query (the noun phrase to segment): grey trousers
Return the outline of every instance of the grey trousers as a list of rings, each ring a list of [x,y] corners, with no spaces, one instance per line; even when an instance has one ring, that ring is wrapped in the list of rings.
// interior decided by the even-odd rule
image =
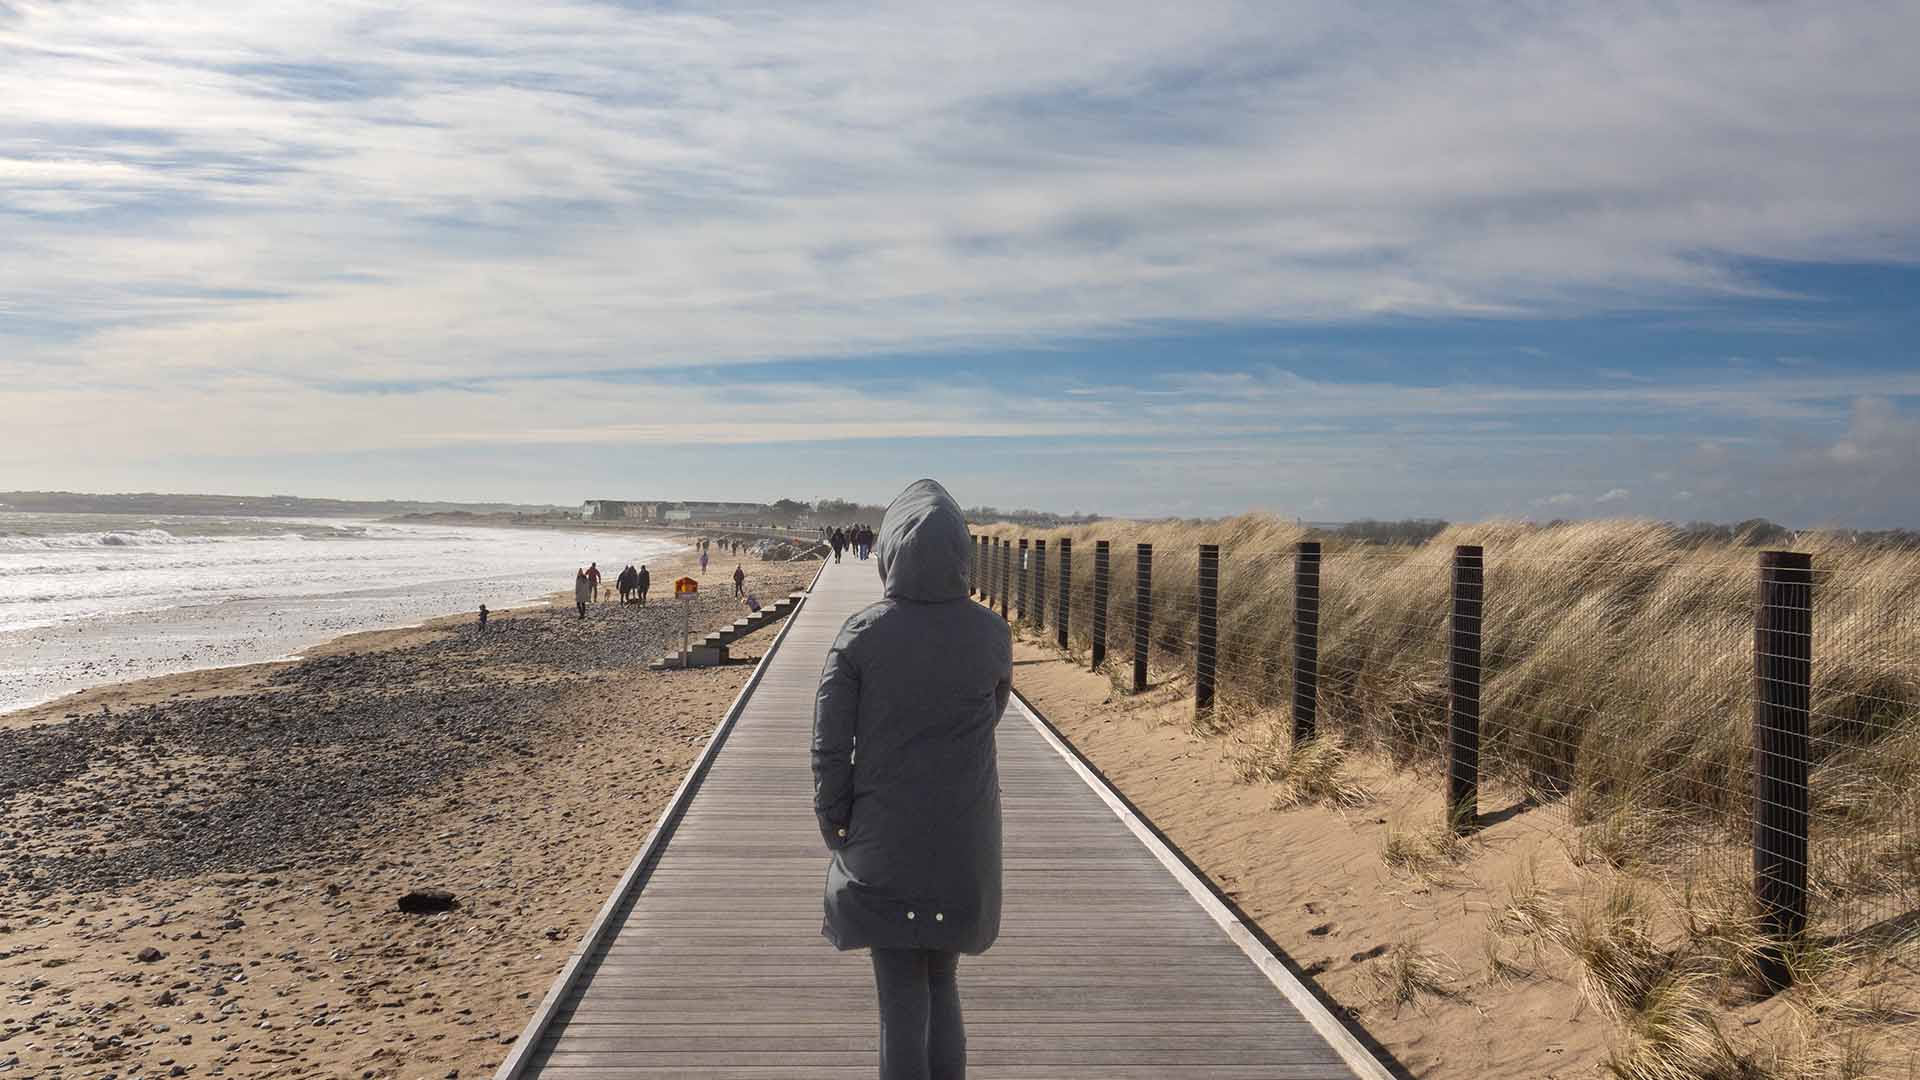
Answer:
[[[965,1038],[957,986],[958,953],[927,950],[874,948],[872,954],[880,1012],[880,1080],[965,1080]]]

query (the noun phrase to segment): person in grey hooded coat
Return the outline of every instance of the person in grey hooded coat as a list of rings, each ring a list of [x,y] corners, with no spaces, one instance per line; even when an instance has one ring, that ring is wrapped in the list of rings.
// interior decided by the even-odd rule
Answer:
[[[823,935],[840,950],[871,948],[881,1012],[881,1077],[885,1080],[959,1080],[964,1074],[964,1040],[956,981],[957,955],[983,953],[998,936],[1001,905],[1001,820],[995,729],[1011,694],[1011,642],[1006,623],[968,600],[970,539],[960,507],[937,482],[922,479],[909,486],[888,508],[878,538],[878,568],[885,585],[884,599],[849,617],[828,655],[817,691],[812,746],[816,817],[832,857],[826,880]]]

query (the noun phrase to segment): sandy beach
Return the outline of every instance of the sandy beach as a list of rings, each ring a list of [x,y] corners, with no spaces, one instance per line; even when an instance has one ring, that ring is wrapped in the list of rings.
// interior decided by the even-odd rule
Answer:
[[[350,635],[294,661],[186,673],[96,689],[0,718],[0,983],[0,1070],[22,1076],[453,1077],[486,1075],[503,1055],[751,669],[747,662],[693,672],[649,673],[646,662],[679,643],[680,609],[660,589],[696,561],[685,555],[653,564],[656,600],[645,607],[601,603],[581,622],[568,603],[498,612],[484,637],[466,613],[410,629]],[[741,610],[725,580],[734,563],[716,560],[692,615],[696,629],[730,622]],[[804,586],[818,563],[746,563],[751,586],[764,600]],[[458,906],[436,914],[404,914],[398,899],[418,889],[446,890]],[[758,656],[773,631],[735,646],[742,662]]]

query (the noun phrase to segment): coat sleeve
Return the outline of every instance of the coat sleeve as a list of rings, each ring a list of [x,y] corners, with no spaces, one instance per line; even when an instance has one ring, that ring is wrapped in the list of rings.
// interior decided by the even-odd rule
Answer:
[[[850,653],[853,643],[852,635],[844,630],[828,654],[817,690],[811,750],[814,785],[814,806],[821,835],[831,850],[845,845],[853,798],[853,761],[861,687],[859,669]]]
[[[1004,646],[1004,654],[1001,666],[1001,672],[995,687],[996,715],[996,724],[1004,717],[1011,695],[1012,671],[1011,643],[1010,639]]]

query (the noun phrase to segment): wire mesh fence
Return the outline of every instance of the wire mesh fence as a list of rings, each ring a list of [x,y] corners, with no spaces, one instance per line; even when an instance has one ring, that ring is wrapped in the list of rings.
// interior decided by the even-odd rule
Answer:
[[[1910,916],[1920,909],[1920,797],[1913,789],[1920,753],[1920,554],[1814,538],[1798,553],[1761,553],[1737,547],[1684,548],[1651,524],[1602,533],[1497,527],[1416,546],[1327,545],[1276,535],[1230,536],[1204,550],[1199,532],[1141,529],[1110,542],[1090,528],[1045,537],[1052,552],[1074,551],[1049,566],[1010,531],[976,549],[1011,563],[1020,597],[1057,596],[1053,612],[1029,612],[1065,625],[1064,648],[1113,675],[1116,686],[1184,687],[1195,697],[1196,730],[1225,731],[1248,715],[1279,716],[1274,753],[1318,737],[1431,771],[1453,804],[1483,815],[1525,808],[1571,831],[1583,856],[1619,865],[1642,863],[1749,881],[1761,916],[1843,931]]]

